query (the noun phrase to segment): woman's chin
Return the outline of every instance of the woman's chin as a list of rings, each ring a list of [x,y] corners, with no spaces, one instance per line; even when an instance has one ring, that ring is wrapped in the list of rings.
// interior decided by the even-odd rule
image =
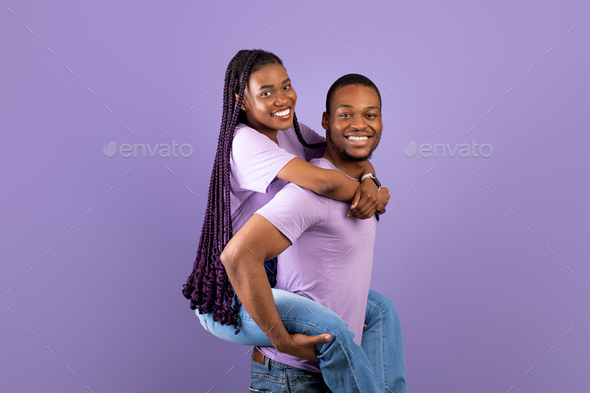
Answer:
[[[279,130],[285,130],[291,128],[293,124],[293,120],[294,119],[290,118],[284,120],[274,119],[272,128]]]

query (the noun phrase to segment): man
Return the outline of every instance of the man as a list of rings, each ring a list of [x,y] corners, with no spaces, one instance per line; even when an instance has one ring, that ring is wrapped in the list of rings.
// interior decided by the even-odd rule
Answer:
[[[226,246],[221,258],[232,285],[245,309],[270,339],[275,347],[256,348],[253,355],[251,392],[273,392],[312,389],[328,391],[320,373],[323,369],[325,384],[335,392],[406,392],[401,333],[397,319],[389,316],[390,331],[386,334],[380,329],[381,346],[377,346],[369,337],[372,332],[362,332],[370,283],[376,219],[359,220],[347,218],[348,204],[320,196],[289,183],[272,200],[249,219]],[[326,130],[327,147],[324,157],[310,161],[321,168],[335,169],[354,179],[359,179],[365,163],[379,143],[382,131],[381,100],[377,87],[365,76],[350,73],[337,80],[329,90],[322,125]],[[263,263],[279,254],[281,262],[276,287],[311,299],[307,307],[309,313],[318,302],[336,313],[325,317],[325,326],[301,325],[301,334],[289,335],[274,304]],[[346,360],[336,356],[354,357],[359,366],[353,375],[338,373],[337,364]],[[384,298],[384,308],[394,309],[390,300]],[[349,352],[330,349],[337,345],[345,346]]]

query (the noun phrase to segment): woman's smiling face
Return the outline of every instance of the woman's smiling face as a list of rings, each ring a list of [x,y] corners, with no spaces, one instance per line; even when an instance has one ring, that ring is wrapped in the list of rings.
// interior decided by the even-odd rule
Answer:
[[[291,84],[291,81],[284,67],[277,63],[264,66],[249,76],[249,80],[245,90],[242,106],[245,110],[249,126],[261,132],[269,132],[279,130],[285,130],[291,127],[293,123],[293,117],[297,95]]]

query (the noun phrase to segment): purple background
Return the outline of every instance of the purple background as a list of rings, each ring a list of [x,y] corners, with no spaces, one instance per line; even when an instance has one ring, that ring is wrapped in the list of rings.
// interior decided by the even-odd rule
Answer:
[[[326,90],[343,73],[356,72],[369,76],[381,89],[385,126],[382,141],[372,160],[381,181],[391,190],[390,211],[379,223],[372,286],[394,300],[402,322],[409,392],[541,392],[587,392],[590,388],[590,268],[587,251],[590,216],[588,204],[589,37],[588,1],[414,2],[196,2],[102,2],[6,0],[0,12],[0,54],[2,154],[0,288],[4,306],[0,312],[1,392],[246,392],[249,384],[249,348],[219,341],[204,331],[179,290],[192,268],[205,209],[207,186],[218,136],[224,70],[237,49],[256,47],[271,50],[283,58],[298,95],[298,119],[319,131]],[[109,143],[172,143],[193,145],[191,158],[106,158],[101,149]],[[494,152],[490,158],[405,157],[401,150],[409,143],[465,143],[491,143]]]

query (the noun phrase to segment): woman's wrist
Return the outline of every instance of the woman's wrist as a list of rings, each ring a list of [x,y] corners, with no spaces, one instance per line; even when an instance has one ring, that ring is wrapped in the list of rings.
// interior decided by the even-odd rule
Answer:
[[[361,182],[368,180],[372,181],[377,187],[378,191],[381,187],[381,184],[375,175],[371,173],[367,173],[369,174],[366,174],[361,177]]]
[[[360,177],[359,180],[365,175],[367,174],[371,174],[375,175],[376,173],[375,169],[369,160],[366,160],[363,172]]]

